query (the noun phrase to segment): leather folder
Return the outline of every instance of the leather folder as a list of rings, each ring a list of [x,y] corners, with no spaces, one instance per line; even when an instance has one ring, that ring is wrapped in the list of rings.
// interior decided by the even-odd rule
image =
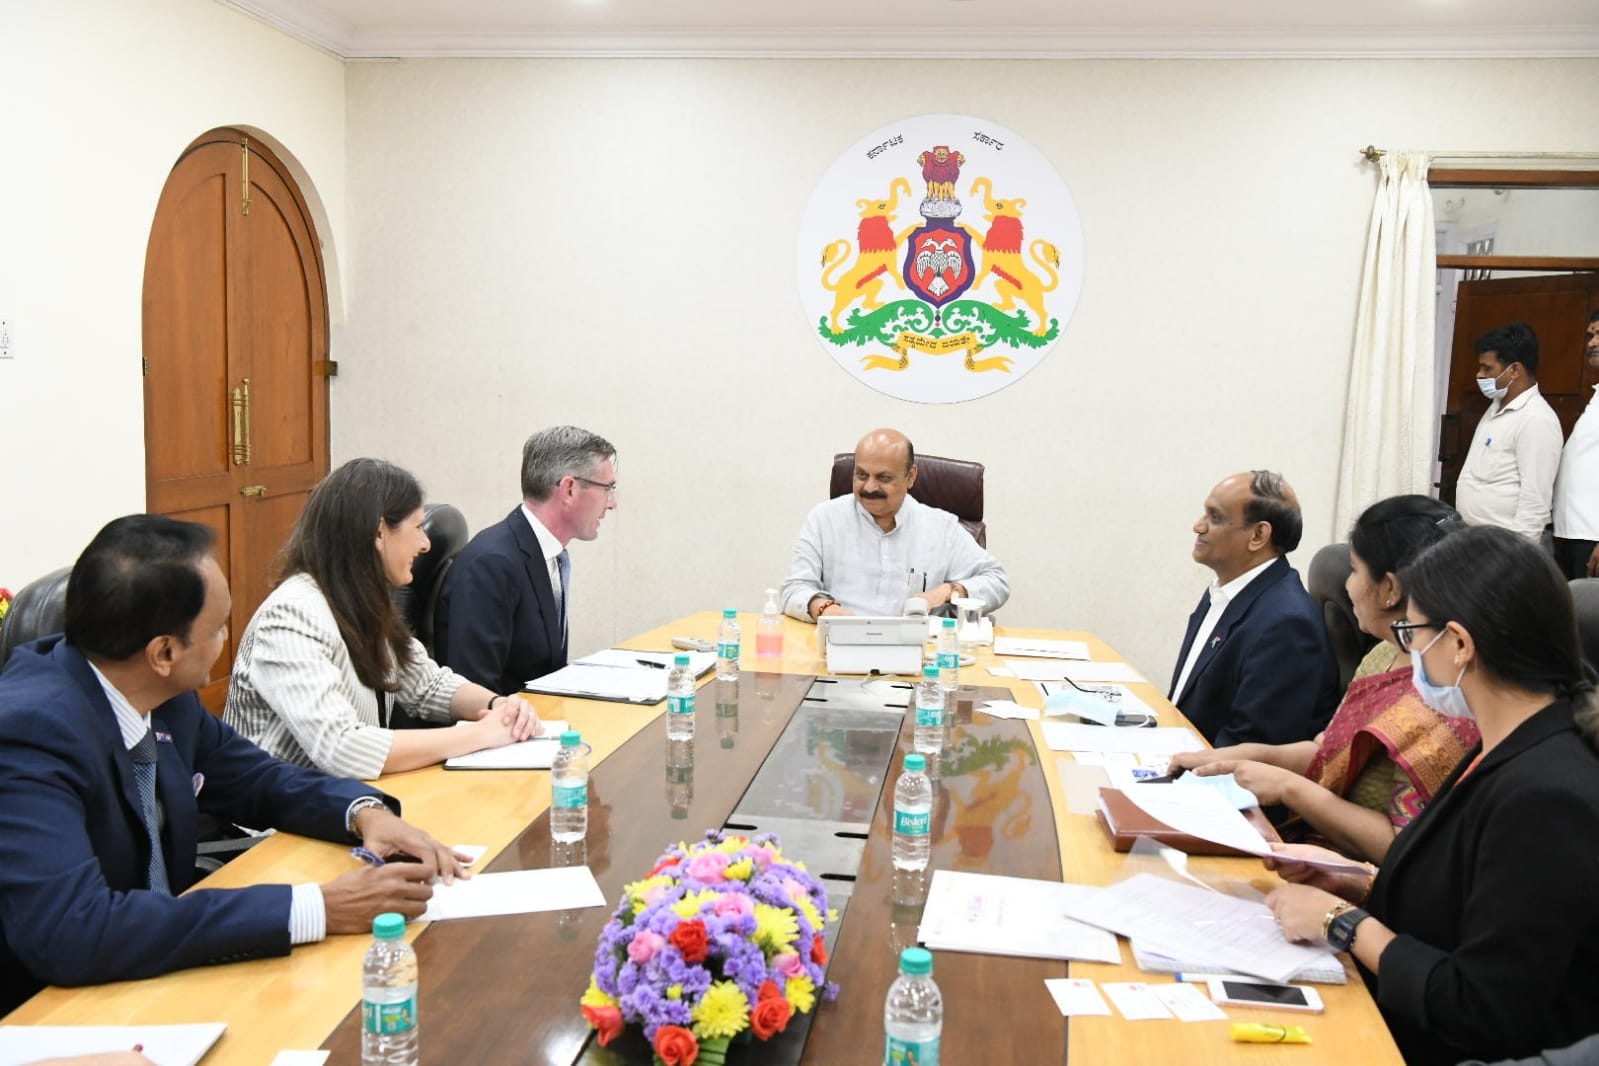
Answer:
[[[1128,852],[1139,837],[1149,837],[1161,844],[1192,855],[1240,856],[1248,853],[1181,833],[1154,819],[1134,803],[1122,790],[1102,786],[1099,790],[1099,806],[1096,814],[1108,833],[1117,852]],[[1270,842],[1280,841],[1280,837],[1258,806],[1242,812],[1247,820]]]

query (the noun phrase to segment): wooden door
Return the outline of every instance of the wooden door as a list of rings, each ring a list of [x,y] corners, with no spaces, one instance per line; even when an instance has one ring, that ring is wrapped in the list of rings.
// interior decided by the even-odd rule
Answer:
[[[1583,353],[1589,312],[1599,306],[1599,273],[1575,273],[1462,282],[1458,287],[1454,333],[1445,412],[1441,420],[1439,459],[1442,465],[1439,497],[1453,505],[1456,483],[1478,422],[1490,404],[1475,383],[1477,357],[1473,349],[1476,339],[1496,327],[1520,320],[1532,327],[1539,340],[1539,389],[1559,416],[1564,434],[1568,435],[1592,395],[1592,387],[1599,379],[1587,366]]]
[[[271,566],[310,489],[328,470],[326,291],[318,241],[305,202],[288,171],[270,152],[233,130],[215,130],[193,143],[174,167],[159,199],[147,252],[143,294],[144,399],[148,510],[210,525],[217,532],[217,555],[229,577],[233,598],[230,639],[201,695],[208,708],[220,714],[238,635],[270,588]]]

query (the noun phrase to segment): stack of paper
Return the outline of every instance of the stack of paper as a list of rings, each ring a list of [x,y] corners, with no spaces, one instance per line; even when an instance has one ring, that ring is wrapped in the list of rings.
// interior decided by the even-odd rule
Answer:
[[[1011,656],[1079,660],[1089,660],[1089,652],[1087,642],[1009,637],[996,637],[994,641],[994,654],[1001,656]]]
[[[446,769],[550,769],[559,746],[559,737],[570,726],[566,720],[543,719],[541,723],[542,731],[540,736],[527,740],[448,759],[444,764]]]
[[[1082,899],[1099,891],[1089,886],[944,870],[934,872],[918,936],[931,949],[1038,958],[1120,962],[1120,950],[1113,935],[1072,919],[1065,914],[1068,901]]]
[[[144,1055],[161,1066],[195,1066],[223,1034],[227,1024],[218,1022],[197,1024],[105,1026],[0,1026],[0,1066],[16,1066],[42,1059],[129,1051],[137,1045],[142,1045]]]
[[[531,692],[645,704],[657,703],[665,699],[668,677],[675,653],[606,649],[572,662],[558,670],[527,682],[525,687]],[[697,677],[714,667],[715,655],[711,653],[690,652],[690,667]]]

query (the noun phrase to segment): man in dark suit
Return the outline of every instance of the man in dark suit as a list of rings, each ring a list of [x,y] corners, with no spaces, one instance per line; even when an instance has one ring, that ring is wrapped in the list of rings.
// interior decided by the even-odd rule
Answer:
[[[450,850],[397,817],[399,802],[366,785],[280,762],[261,751],[203,708],[196,695],[225,641],[231,600],[207,527],[152,515],[117,518],[97,534],[75,565],[67,590],[65,633],[17,649],[0,679],[0,971],[0,1015],[48,983],[78,985],[147,977],[182,968],[288,953],[290,947],[336,933],[365,933],[376,915],[390,910],[419,917],[430,895],[429,878],[462,873]],[[361,867],[323,885],[270,885],[178,895],[195,880],[197,817],[203,813],[254,827],[271,827],[346,844],[360,842],[379,857],[405,853],[421,861]]]
[[[502,521],[479,532],[462,551],[446,575],[440,591],[435,626],[436,660],[473,681],[502,692],[521,692],[529,681],[567,664],[570,569],[567,545],[573,540],[594,540],[605,514],[616,506],[616,450],[607,440],[575,426],[558,426],[535,433],[524,445],[521,478],[523,502]]]
[[[1320,611],[1284,557],[1299,544],[1303,523],[1294,491],[1278,473],[1255,471],[1226,478],[1213,489],[1193,530],[1196,535],[1192,558],[1215,571],[1215,580],[1189,619],[1169,697],[1214,746],[1252,742],[1279,744],[1311,739],[1325,726],[1338,700],[1338,671]]]

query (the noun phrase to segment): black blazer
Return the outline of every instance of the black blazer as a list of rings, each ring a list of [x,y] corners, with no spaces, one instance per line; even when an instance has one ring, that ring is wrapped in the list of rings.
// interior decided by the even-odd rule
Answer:
[[[501,522],[483,529],[463,549],[448,572],[440,592],[435,623],[436,661],[499,694],[523,692],[526,682],[566,665],[568,654],[546,560],[531,526],[519,506]]]
[[[1574,728],[1572,704],[1560,699],[1521,725],[1461,780],[1480,746],[1455,771],[1420,816],[1396,836],[1365,907],[1399,936],[1383,951],[1377,976],[1364,975],[1409,1066],[1453,1064],[1467,1058],[1494,1060],[1531,1055],[1546,1047],[1562,1047],[1599,1030],[1599,757]]]
[[[1182,693],[1171,692],[1170,699],[1215,747],[1250,742],[1281,744],[1311,739],[1326,725],[1339,700],[1338,670],[1321,612],[1284,556],[1279,556],[1229,603],[1197,661]],[[1170,683],[1174,689],[1197,632],[1210,606],[1207,592],[1190,618]]]

